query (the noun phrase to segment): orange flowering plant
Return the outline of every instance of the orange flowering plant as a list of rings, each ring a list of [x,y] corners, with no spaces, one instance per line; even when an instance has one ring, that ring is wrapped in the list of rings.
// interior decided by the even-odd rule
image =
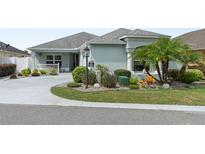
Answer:
[[[152,76],[148,75],[147,77],[146,75],[145,82],[149,85],[154,84],[156,82],[154,78]]]

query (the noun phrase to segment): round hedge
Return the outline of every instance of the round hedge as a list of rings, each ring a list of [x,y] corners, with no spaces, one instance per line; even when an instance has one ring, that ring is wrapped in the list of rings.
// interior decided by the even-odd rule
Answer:
[[[114,71],[114,73],[117,77],[118,78],[120,76],[125,76],[129,78],[131,77],[131,72],[129,70],[123,69],[118,69]]]
[[[203,74],[202,71],[195,69],[191,69],[187,70],[184,74],[180,75],[182,76],[180,77],[182,82],[190,84],[191,83],[195,81],[198,81],[202,79],[203,78]]]
[[[139,80],[138,79],[137,77],[131,77],[129,81],[130,84],[137,84]]]
[[[131,89],[139,89],[139,86],[136,84],[130,84],[129,87]]]
[[[73,80],[78,83],[81,83],[82,81],[82,77],[84,73],[85,75],[86,69],[84,66],[78,66],[80,67],[76,67],[72,72]]]

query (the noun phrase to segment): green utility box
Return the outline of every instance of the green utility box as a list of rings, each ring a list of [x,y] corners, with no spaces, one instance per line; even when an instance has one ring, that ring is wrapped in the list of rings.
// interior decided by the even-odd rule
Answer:
[[[122,86],[128,86],[129,84],[129,78],[126,76],[119,76],[118,79],[118,83]]]

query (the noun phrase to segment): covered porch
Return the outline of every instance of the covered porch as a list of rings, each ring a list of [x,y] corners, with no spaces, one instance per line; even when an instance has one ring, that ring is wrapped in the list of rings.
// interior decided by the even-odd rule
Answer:
[[[77,51],[70,52],[64,51],[59,52],[55,51],[41,52],[43,51],[34,51],[36,52],[32,52],[32,60],[33,64],[30,65],[32,65],[31,68],[36,69],[34,68],[39,68],[39,66],[43,66],[45,67],[51,65],[55,65],[60,68],[58,68],[59,72],[71,72],[75,67],[79,66],[80,58],[79,54],[81,54]]]

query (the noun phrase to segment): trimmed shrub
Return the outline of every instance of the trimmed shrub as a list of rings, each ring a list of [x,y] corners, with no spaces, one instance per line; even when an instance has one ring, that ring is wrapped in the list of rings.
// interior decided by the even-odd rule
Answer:
[[[78,66],[80,67],[76,67],[72,72],[73,80],[76,82],[81,83],[82,81],[82,77],[84,73],[85,75],[86,69],[84,66]]]
[[[79,83],[73,82],[69,82],[67,85],[67,87],[72,88],[77,87],[81,87],[81,84]]]
[[[95,84],[97,80],[96,79],[96,75],[94,71],[90,70],[88,73],[88,85],[94,85]],[[83,74],[82,79],[82,83],[86,84],[87,83],[87,79],[86,74]]]
[[[49,68],[49,72],[48,70],[50,76],[51,75],[57,75],[58,73],[57,74],[57,69],[55,68]]]
[[[139,89],[139,86],[136,84],[130,84],[129,87],[131,89]]]
[[[132,77],[129,79],[129,83],[132,84],[137,84],[139,80],[138,79],[137,77]]]
[[[10,75],[14,73],[15,73],[16,69],[16,65],[14,64],[0,64],[0,77],[2,77]]]
[[[38,71],[40,70],[34,69],[31,74],[31,76],[36,77],[41,75],[42,74]]]
[[[123,69],[118,69],[114,71],[114,73],[117,77],[118,78],[120,76],[127,76],[129,79],[131,76],[131,72],[129,70]]]
[[[29,68],[25,68],[27,69],[23,69],[21,72],[22,75],[27,77],[28,76],[31,74],[31,69]]]
[[[102,79],[101,83],[104,87],[111,88],[116,88],[117,80],[116,76],[113,74],[108,73],[103,75],[101,81]]]
[[[42,75],[45,75],[49,72],[47,70],[43,69],[41,69],[40,72]]]
[[[170,69],[168,72],[168,77],[172,79],[170,80],[177,81],[180,79],[180,70],[176,69]]]
[[[198,81],[203,78],[203,74],[200,70],[194,69],[190,69],[188,70],[183,74],[181,75],[180,79],[182,82],[190,84],[191,83],[195,81]]]

